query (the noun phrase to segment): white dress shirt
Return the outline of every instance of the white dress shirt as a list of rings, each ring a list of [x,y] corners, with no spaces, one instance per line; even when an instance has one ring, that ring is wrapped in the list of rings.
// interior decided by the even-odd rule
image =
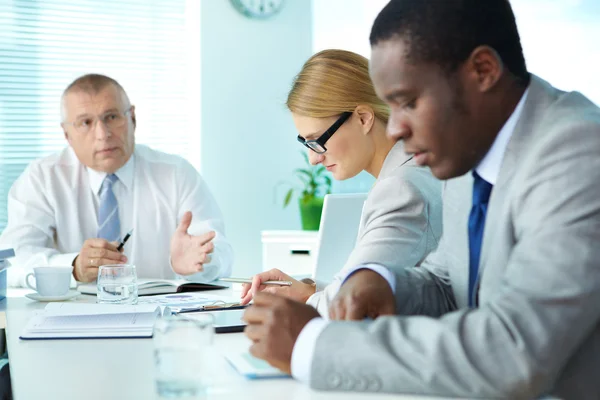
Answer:
[[[188,233],[198,235],[212,230],[216,232],[214,252],[210,263],[204,265],[204,271],[185,277],[185,279],[204,282],[230,275],[233,258],[232,248],[226,240],[222,215],[207,186],[197,171],[186,161],[180,157],[156,151],[142,145],[136,145],[134,153],[127,163],[115,173],[118,179],[112,186],[118,205],[122,239],[129,230],[135,230],[123,248],[129,262],[136,265],[139,278],[176,279],[176,275],[170,265],[170,240],[184,213],[189,210],[194,215]],[[82,165],[71,148],[67,147],[60,152],[31,163],[13,185],[8,195],[8,225],[0,237],[0,247],[14,247],[16,254],[9,272],[9,285],[24,286],[24,275],[36,266],[57,265],[71,265],[86,239],[97,237],[98,222],[99,192],[106,173],[95,171]]]
[[[528,92],[528,88],[520,100],[515,109],[498,134],[489,151],[475,169],[478,174],[488,182],[494,185],[498,177],[506,149],[522,112]],[[316,342],[320,334],[326,327],[329,321],[323,318],[314,318],[304,327],[297,339],[293,349],[291,364],[291,369],[293,377],[298,380],[307,384],[310,384],[310,373]],[[343,282],[352,274],[360,269],[371,269],[378,273],[385,278],[394,293],[396,283],[394,274],[389,270],[383,266],[375,264],[369,264],[367,265],[360,265],[347,270]]]
[[[512,114],[503,126],[493,143],[489,151],[475,169],[479,176],[489,183],[495,185],[498,177],[506,149],[511,138],[517,123],[521,115],[529,90],[528,88],[524,93]]]

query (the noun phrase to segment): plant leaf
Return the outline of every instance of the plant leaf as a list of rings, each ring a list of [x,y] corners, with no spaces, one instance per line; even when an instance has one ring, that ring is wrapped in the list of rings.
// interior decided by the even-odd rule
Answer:
[[[309,166],[310,164],[309,159],[306,151],[302,151],[301,153],[305,161]]]
[[[285,198],[284,206],[287,206],[291,200],[293,190],[298,190],[300,203],[305,203],[319,196],[331,193],[331,189],[332,181],[331,177],[326,174],[326,168],[322,165],[312,166],[310,162],[307,152],[300,152],[308,167],[294,169],[294,173],[301,182],[303,187],[299,188],[293,188],[289,190]]]
[[[302,185],[305,189],[309,187],[314,184],[314,178],[311,173],[310,171],[302,170],[297,170],[296,173],[297,178],[301,181],[303,185]]]
[[[299,168],[294,170],[294,172],[298,174],[300,176],[305,175],[309,180],[309,182],[313,180],[313,174],[309,170]]]
[[[322,165],[321,165],[315,169],[315,175],[316,177],[321,175],[322,173],[326,171],[326,168]]]
[[[304,187],[308,186],[310,183],[310,178],[306,177],[305,175],[297,174],[297,178],[300,180]]]
[[[290,202],[293,192],[293,188],[290,188],[287,193],[284,200],[284,208],[288,206]]]

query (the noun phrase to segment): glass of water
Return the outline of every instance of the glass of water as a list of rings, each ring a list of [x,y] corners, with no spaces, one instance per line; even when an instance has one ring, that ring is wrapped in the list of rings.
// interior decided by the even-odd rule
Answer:
[[[137,278],[135,265],[125,264],[116,264],[112,265],[103,265],[99,267],[97,281],[97,303],[124,304],[137,304],[138,299]]]
[[[210,372],[210,362],[215,360],[213,352],[215,351],[212,345],[214,330],[214,320],[211,314],[197,313],[192,316],[166,316],[156,320],[153,333],[156,387],[158,394],[161,398],[191,398],[198,399],[205,398],[211,381]]]

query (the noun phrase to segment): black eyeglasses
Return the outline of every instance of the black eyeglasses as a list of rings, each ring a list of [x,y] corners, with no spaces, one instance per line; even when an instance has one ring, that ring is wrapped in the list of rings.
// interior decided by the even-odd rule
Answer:
[[[334,123],[331,127],[324,132],[320,137],[314,140],[306,140],[298,134],[297,140],[305,146],[313,151],[318,154],[324,154],[327,150],[325,144],[330,138],[341,126],[352,114],[352,112],[344,112]]]

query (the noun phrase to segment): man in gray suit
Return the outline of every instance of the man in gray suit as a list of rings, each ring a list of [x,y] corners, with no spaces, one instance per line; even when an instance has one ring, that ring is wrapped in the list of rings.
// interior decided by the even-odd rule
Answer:
[[[564,93],[527,72],[512,10],[507,0],[448,0],[442,1],[394,0],[378,15],[371,33],[372,54],[371,75],[379,95],[392,107],[388,133],[403,141],[420,165],[428,165],[438,178],[449,179],[469,173],[472,177],[447,180],[443,202],[459,204],[454,210],[444,209],[444,233],[441,246],[462,246],[458,253],[468,252],[468,262],[442,260],[449,279],[441,279],[427,269],[414,269],[385,275],[364,268],[346,278],[332,306],[331,315],[338,319],[357,319],[392,302],[399,316],[382,316],[371,322],[325,322],[308,306],[265,294],[255,297],[255,306],[247,311],[247,334],[253,341],[251,352],[319,389],[379,391],[449,396],[524,399],[547,395],[583,399],[600,399],[600,380],[596,377],[600,364],[600,110],[578,92]]]

